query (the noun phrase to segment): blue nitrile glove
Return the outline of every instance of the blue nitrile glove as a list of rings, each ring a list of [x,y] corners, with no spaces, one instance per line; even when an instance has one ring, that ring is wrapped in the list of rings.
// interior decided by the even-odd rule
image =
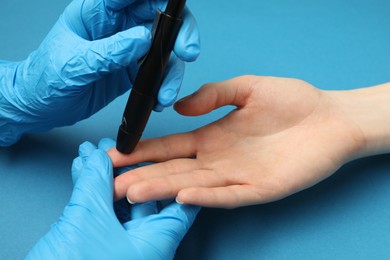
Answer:
[[[55,127],[73,124],[92,115],[117,97],[131,88],[139,67],[138,61],[149,49],[151,41],[150,31],[157,8],[164,9],[167,1],[163,0],[74,0],[69,5],[36,51],[32,52],[25,61],[17,62],[0,61],[0,146],[8,146],[16,142],[23,133],[49,130]],[[195,20],[187,8],[183,15],[184,20],[176,42],[166,77],[158,97],[159,104],[155,107],[157,111],[172,104],[176,98],[184,73],[184,61],[194,61],[200,53],[199,35]]]
[[[74,189],[70,201],[59,220],[51,226],[51,230],[33,247],[26,259],[138,259],[152,260],[157,259],[172,259],[179,244],[193,222],[199,211],[199,207],[174,203],[168,206],[158,213],[155,204],[151,202],[135,205],[131,209],[132,220],[122,225],[115,215],[113,207],[113,173],[112,164],[109,157],[102,149],[98,149],[90,143],[86,142],[80,146],[79,157],[74,160],[72,170],[72,176],[74,183]]]

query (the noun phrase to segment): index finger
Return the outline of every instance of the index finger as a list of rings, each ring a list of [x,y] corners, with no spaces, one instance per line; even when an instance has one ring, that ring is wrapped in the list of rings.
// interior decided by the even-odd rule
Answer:
[[[126,7],[132,4],[138,0],[106,0],[106,6],[109,10],[118,11],[125,8]]]
[[[114,167],[120,167],[134,164],[142,162],[159,162],[179,158],[191,158],[195,156],[196,152],[196,140],[192,131],[187,133],[184,133],[166,136],[158,138],[147,139],[140,142],[131,154],[125,154],[121,153],[115,148],[110,149],[108,153],[113,163]]]
[[[164,10],[166,5],[167,5],[168,0],[105,0],[105,5],[107,9],[113,11],[117,12],[123,10],[133,4],[132,9],[148,10],[155,12],[157,9]]]

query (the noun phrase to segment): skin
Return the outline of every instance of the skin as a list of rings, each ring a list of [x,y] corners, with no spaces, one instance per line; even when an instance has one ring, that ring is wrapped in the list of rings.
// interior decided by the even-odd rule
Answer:
[[[249,76],[243,76],[229,80],[205,85],[193,94],[177,102],[174,107],[178,113],[189,116],[199,116],[224,105],[233,105],[237,108],[223,118],[191,132],[150,139],[140,142],[135,151],[129,155],[120,154],[114,147],[108,152],[115,167],[148,161],[157,163],[130,171],[117,177],[115,181],[115,198],[119,199],[126,196],[131,203],[176,197],[177,202],[208,207],[232,208],[275,201],[312,186],[333,174],[337,169],[347,162],[362,157],[390,151],[390,108],[387,104],[390,99],[390,84],[350,91],[323,91],[301,80],[281,78]]]

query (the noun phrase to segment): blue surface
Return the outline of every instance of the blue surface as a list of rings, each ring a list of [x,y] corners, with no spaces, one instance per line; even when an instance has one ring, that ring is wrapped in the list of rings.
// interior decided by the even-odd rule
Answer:
[[[202,36],[202,54],[197,62],[188,66],[181,96],[189,94],[206,82],[222,80],[244,74],[268,75],[301,78],[323,89],[348,89],[368,86],[390,81],[390,0],[352,1],[330,0],[278,0],[270,1],[248,0],[239,2],[222,0],[188,0],[189,5],[197,18]],[[390,259],[390,229],[390,155],[383,155],[354,161],[341,168],[335,175],[316,186],[278,202],[232,210],[204,209],[178,251],[176,259]],[[68,200],[72,189],[70,172],[71,162],[77,153],[78,145],[86,140],[97,142],[103,137],[115,137],[127,93],[92,117],[73,126],[56,129],[48,133],[29,135],[12,148],[0,149],[0,259],[21,259],[58,217]],[[3,1],[0,11],[0,59],[20,60],[37,47],[68,2],[64,0],[51,1],[47,0],[23,1]],[[172,109],[153,115],[145,133],[145,137],[158,136],[192,129],[218,118],[228,112],[228,107],[199,118],[187,118],[176,115]]]

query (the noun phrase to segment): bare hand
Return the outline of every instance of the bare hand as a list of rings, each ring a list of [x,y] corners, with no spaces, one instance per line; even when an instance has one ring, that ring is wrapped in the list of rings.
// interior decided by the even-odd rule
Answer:
[[[322,91],[303,81],[292,79],[266,77],[244,76],[218,83],[207,84],[198,91],[176,103],[175,108],[180,114],[191,116],[202,115],[224,105],[233,105],[238,107],[224,118],[191,132],[142,141],[131,155],[124,155],[112,148],[109,153],[116,167],[147,161],[160,162],[155,164],[136,169],[117,177],[115,181],[115,198],[127,196],[128,200],[135,203],[174,197],[182,203],[211,207],[232,208],[247,205],[265,203],[277,200],[314,185],[334,173],[341,165],[357,156],[364,143],[364,137],[360,128],[344,114],[332,92]]]

